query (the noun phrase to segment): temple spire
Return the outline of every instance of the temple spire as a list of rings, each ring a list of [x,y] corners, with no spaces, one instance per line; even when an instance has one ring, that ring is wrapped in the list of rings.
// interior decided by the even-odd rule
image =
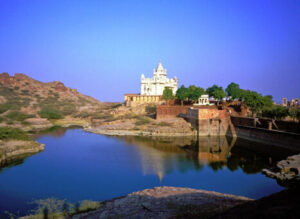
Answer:
[[[164,69],[160,60],[156,69],[156,72],[164,72]]]

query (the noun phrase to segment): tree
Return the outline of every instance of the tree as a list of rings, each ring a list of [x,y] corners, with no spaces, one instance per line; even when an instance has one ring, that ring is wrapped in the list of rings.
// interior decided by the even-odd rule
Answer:
[[[174,99],[174,96],[171,88],[167,87],[165,87],[163,93],[162,98],[163,96],[163,99],[167,101],[167,104],[169,100]]]
[[[192,100],[193,93],[196,88],[196,86],[194,85],[190,85],[188,88],[188,98],[191,102]]]
[[[273,105],[273,96],[271,95],[267,95],[263,97],[264,107],[272,107]]]
[[[289,113],[289,114],[294,120],[297,119],[300,121],[300,109],[291,109]]]
[[[212,85],[214,86],[208,87],[206,90],[206,94],[207,92],[209,96],[213,96],[213,92],[217,89],[218,89],[218,86],[216,85]]]
[[[188,88],[187,88],[183,85],[177,90],[176,94],[177,100],[178,98],[181,102],[181,105],[183,105],[183,101],[188,98],[189,94]]]
[[[237,84],[233,82],[229,84],[225,90],[227,95],[227,96],[231,96],[232,98],[233,99],[240,98],[241,94],[241,90],[238,84]]]
[[[262,114],[265,118],[266,117],[277,119],[281,119],[287,117],[289,115],[289,111],[287,107],[279,106],[273,106],[271,107],[267,107],[262,110]]]
[[[221,100],[226,96],[226,95],[222,87],[220,85],[220,87],[216,85],[212,85],[214,86],[207,88],[206,92],[210,95],[208,96],[211,96],[220,101]]]
[[[257,112],[260,112],[264,106],[264,100],[261,94],[258,93],[254,91],[246,90],[244,90],[243,89],[241,98],[242,98],[246,106],[249,107],[252,112],[253,116],[256,116]]]
[[[200,87],[195,87],[197,88],[193,89],[192,94],[191,92],[190,99],[193,101],[197,101],[199,97],[205,93],[205,90],[204,89]]]

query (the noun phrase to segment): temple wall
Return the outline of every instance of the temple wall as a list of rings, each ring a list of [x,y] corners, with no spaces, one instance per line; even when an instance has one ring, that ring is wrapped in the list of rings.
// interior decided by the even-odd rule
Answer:
[[[161,96],[157,95],[126,95],[125,93],[124,97],[125,105],[128,106],[136,105],[141,104],[153,103],[157,104],[162,102],[163,101]]]

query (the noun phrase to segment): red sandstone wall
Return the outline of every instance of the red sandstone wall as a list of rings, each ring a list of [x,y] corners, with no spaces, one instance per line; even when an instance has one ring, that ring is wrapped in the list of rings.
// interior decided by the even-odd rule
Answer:
[[[192,106],[175,106],[159,105],[161,106],[157,106],[156,111],[156,119],[166,118],[175,117],[179,115],[180,114],[185,114],[187,113],[187,109]]]

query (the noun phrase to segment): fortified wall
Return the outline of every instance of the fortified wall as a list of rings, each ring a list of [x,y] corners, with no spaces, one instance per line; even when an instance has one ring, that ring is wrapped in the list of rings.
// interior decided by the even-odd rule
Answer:
[[[276,121],[269,119],[254,118],[242,117],[237,117],[231,116],[231,121],[234,126],[234,128],[237,137],[244,139],[258,142],[276,146],[280,146],[295,152],[300,152],[300,124],[295,122],[283,121]],[[228,135],[231,136],[230,132]]]
[[[212,106],[193,106],[195,107],[187,106],[172,106],[160,105],[162,106],[157,106],[156,111],[156,119],[169,118],[176,117],[178,116],[183,118],[187,121],[192,124],[193,127],[197,129],[199,136],[217,136],[221,135],[222,136],[226,135],[230,121],[230,117],[229,113],[227,109],[218,109],[218,107],[214,105]]]
[[[191,106],[179,106],[175,105],[177,106],[170,105],[172,106],[164,105],[160,105],[156,107],[156,119],[169,118],[177,117],[178,115],[182,114],[186,114],[189,107]]]
[[[230,119],[229,112],[225,109],[218,109],[217,106],[200,106],[202,107],[193,108],[189,108],[186,114],[182,116],[195,127],[198,131],[198,135],[201,136],[223,136],[227,134],[229,126],[230,126]]]

